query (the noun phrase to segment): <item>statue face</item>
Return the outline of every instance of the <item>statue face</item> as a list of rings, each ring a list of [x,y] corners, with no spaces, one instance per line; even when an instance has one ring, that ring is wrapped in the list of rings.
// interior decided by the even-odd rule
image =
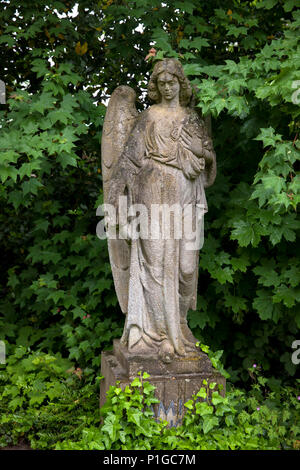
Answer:
[[[175,98],[179,94],[180,88],[180,84],[176,76],[171,74],[168,72],[163,72],[158,75],[157,82],[157,86],[160,93],[162,97],[166,100],[170,101]]]

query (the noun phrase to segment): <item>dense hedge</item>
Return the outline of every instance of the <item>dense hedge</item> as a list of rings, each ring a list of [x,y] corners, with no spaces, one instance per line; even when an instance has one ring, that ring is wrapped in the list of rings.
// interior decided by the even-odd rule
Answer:
[[[255,362],[263,367],[268,376],[292,383],[296,368],[291,359],[293,340],[297,339],[300,315],[296,308],[299,297],[299,261],[296,257],[296,230],[300,227],[296,217],[299,182],[296,175],[299,121],[298,89],[299,51],[298,47],[299,13],[294,0],[232,1],[171,1],[164,4],[157,0],[117,1],[68,0],[64,1],[43,0],[27,2],[13,0],[1,2],[0,61],[4,66],[0,78],[6,83],[7,103],[0,105],[0,178],[2,268],[0,275],[1,301],[0,338],[6,342],[8,356],[16,345],[45,352],[60,353],[81,368],[98,374],[101,350],[110,346],[113,338],[120,336],[124,319],[117,304],[105,242],[96,238],[96,207],[103,200],[100,161],[101,130],[107,98],[115,87],[121,84],[129,84],[140,93],[139,110],[148,104],[144,91],[154,59],[144,59],[153,44],[158,52],[156,58],[176,56],[181,60],[190,79],[198,88],[199,111],[212,116],[212,127],[218,165],[217,182],[207,192],[209,211],[206,217],[205,242],[200,259],[198,311],[190,312],[189,321],[195,335],[214,350],[224,350],[224,363],[233,380],[248,381],[248,368]]]

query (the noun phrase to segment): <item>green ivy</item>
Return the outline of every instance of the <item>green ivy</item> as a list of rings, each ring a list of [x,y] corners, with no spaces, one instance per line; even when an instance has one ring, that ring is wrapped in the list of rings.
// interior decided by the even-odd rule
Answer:
[[[0,446],[15,445],[22,439],[30,443],[31,448],[46,449],[53,448],[62,436],[75,438],[80,437],[83,429],[99,421],[99,404],[98,396],[99,382],[91,380],[92,369],[83,371],[79,368],[75,368],[71,361],[61,358],[61,356],[38,352],[33,352],[22,346],[17,346],[13,354],[8,357],[7,364],[0,366]]]
[[[299,411],[300,404],[297,387],[282,387],[279,381],[267,379],[262,373],[261,365],[253,364],[247,371],[252,384],[249,391],[234,388],[228,381],[225,398],[216,385],[205,380],[197,393],[185,403],[186,412],[181,426],[169,429],[166,422],[153,418],[153,406],[160,401],[155,396],[155,387],[147,380],[151,377],[146,373],[140,374],[125,388],[119,383],[109,388],[105,405],[99,410],[99,385],[102,377],[94,378],[93,369],[80,369],[72,362],[55,355],[34,351],[19,345],[8,358],[7,365],[0,365],[0,446],[15,445],[22,439],[34,449],[83,450],[160,450],[189,450],[286,449],[299,449],[300,434]],[[216,360],[219,355],[211,353],[206,345],[201,345],[202,350]]]

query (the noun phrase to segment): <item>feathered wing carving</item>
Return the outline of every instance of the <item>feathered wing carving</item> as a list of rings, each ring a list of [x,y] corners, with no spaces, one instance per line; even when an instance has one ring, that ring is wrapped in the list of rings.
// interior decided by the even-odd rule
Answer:
[[[117,168],[119,160],[129,136],[136,122],[138,114],[135,106],[136,94],[134,90],[128,86],[120,86],[115,89],[110,98],[104,122],[101,147],[102,159],[102,169],[103,185],[104,203],[108,203],[108,196],[110,184],[113,180],[115,172]],[[128,302],[129,271],[130,263],[130,247],[126,240],[118,239],[108,239],[108,249],[115,287],[119,303],[123,313],[127,314]]]

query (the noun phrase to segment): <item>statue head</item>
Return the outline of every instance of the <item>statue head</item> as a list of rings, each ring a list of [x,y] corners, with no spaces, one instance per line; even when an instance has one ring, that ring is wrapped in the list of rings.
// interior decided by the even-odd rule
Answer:
[[[183,68],[179,61],[175,59],[163,59],[165,60],[158,61],[155,65],[149,82],[148,89],[148,95],[151,100],[157,103],[161,102],[161,97],[160,93],[158,89],[157,82],[158,76],[164,72],[172,75],[176,77],[180,85],[179,98],[180,104],[183,106],[187,106],[191,100],[192,92],[192,88],[190,82],[184,74]]]

